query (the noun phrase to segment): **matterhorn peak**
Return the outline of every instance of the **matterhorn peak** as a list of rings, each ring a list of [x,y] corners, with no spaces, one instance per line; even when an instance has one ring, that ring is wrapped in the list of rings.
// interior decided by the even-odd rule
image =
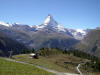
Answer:
[[[48,15],[44,22],[43,21],[43,25],[48,25],[53,26],[57,26],[58,24],[49,13]]]
[[[48,14],[47,18],[45,20],[42,24],[43,25],[39,25],[35,26],[36,29],[39,30],[37,29],[49,28],[50,30],[50,28],[54,29],[58,31],[64,31],[65,33],[65,28],[56,22],[50,14]]]

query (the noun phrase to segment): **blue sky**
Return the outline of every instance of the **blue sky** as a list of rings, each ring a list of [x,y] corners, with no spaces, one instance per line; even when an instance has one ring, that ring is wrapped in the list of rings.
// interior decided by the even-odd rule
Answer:
[[[57,22],[64,26],[64,27],[69,28],[79,28],[83,29],[90,28],[94,28],[99,26],[100,28],[100,0],[0,0],[0,21],[8,22],[12,23],[16,22],[24,24],[35,25],[39,25],[44,21],[48,14],[51,14]]]

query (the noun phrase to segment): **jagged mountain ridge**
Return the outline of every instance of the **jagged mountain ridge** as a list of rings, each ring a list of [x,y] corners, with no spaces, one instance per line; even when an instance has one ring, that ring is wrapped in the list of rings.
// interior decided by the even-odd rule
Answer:
[[[8,27],[15,27],[13,28],[18,27],[24,29],[22,28],[27,29],[30,31],[37,31],[47,29],[51,30],[50,29],[57,32],[61,32],[65,34],[68,34],[66,33],[71,34],[69,35],[78,40],[80,40],[84,38],[84,35],[86,35],[86,31],[81,29],[73,29],[65,28],[61,25],[56,22],[51,15],[48,15],[44,22],[40,25],[36,25],[32,26],[28,25],[18,24],[19,23],[10,24],[2,22],[0,22],[0,26],[1,25]],[[25,28],[25,26],[26,26],[26,27]]]

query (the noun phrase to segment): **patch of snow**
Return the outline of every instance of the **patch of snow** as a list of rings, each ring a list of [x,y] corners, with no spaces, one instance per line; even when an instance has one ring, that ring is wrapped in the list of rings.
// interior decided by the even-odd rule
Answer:
[[[34,26],[32,25],[27,25],[32,28]]]
[[[20,23],[13,23],[16,24],[20,25]]]
[[[57,29],[59,31],[61,31],[66,32],[65,28],[59,24],[60,25],[58,25],[54,28]]]
[[[44,22],[43,21],[43,25],[47,25],[50,21],[51,16],[48,16]]]
[[[8,27],[12,25],[4,22],[0,22],[0,25],[7,26]]]
[[[76,31],[81,33],[85,35],[87,33],[82,29],[76,29]]]
[[[82,40],[86,34],[86,31],[82,29],[68,29],[68,31],[72,34],[75,39]]]
[[[43,25],[34,25],[33,27],[37,29],[37,30],[42,29],[46,26]]]

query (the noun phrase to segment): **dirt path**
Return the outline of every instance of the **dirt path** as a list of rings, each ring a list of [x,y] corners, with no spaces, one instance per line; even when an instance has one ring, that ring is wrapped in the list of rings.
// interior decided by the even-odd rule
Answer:
[[[67,73],[59,72],[54,70],[48,69],[44,67],[38,66],[36,65],[23,62],[14,60],[12,59],[5,58],[5,60],[16,62],[24,64],[26,64],[37,67],[38,68],[43,69],[49,72],[55,73],[57,75],[80,75],[78,74]]]
[[[77,71],[81,74],[79,75],[83,75],[79,68],[80,68],[81,64],[78,64],[77,69]]]

